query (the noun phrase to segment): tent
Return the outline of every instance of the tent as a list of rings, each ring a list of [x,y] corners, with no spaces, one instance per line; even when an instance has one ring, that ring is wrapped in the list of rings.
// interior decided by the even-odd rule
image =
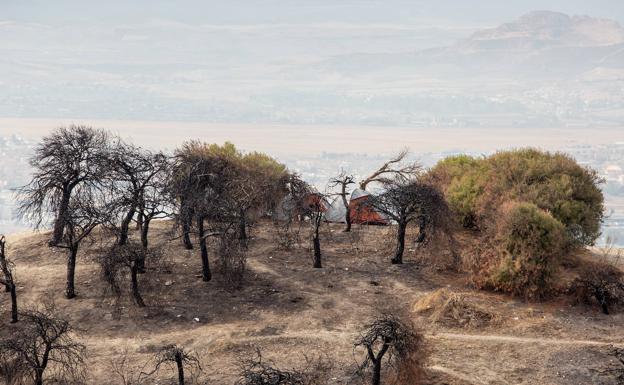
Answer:
[[[346,223],[346,208],[344,204],[341,196],[337,196],[330,204],[325,214],[325,221],[329,222],[340,223]]]
[[[349,204],[349,210],[351,222],[355,224],[382,225],[388,225],[390,221],[388,219],[383,213],[379,212],[366,203],[370,197],[370,193],[361,189],[356,189],[352,192]]]

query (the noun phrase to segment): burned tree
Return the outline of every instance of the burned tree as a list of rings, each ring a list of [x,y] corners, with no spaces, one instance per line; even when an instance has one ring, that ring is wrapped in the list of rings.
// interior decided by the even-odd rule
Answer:
[[[227,188],[238,172],[238,165],[236,161],[239,154],[231,143],[227,143],[222,146],[192,141],[184,144],[180,149],[176,150],[174,171],[171,180],[171,194],[177,202],[179,208],[177,217],[178,223],[184,224],[187,219],[188,212],[183,211],[192,208],[195,230],[200,247],[200,253],[202,264],[202,279],[209,282],[212,277],[209,264],[207,238],[212,234],[206,227],[206,221],[210,219],[214,222],[219,222],[230,216],[224,202],[224,198],[228,193]]]
[[[61,242],[64,231],[71,198],[76,188],[82,185],[91,186],[100,184],[108,170],[106,162],[108,158],[109,142],[109,136],[106,131],[83,126],[72,126],[65,128],[60,128],[43,138],[30,162],[35,171],[31,182],[27,185],[20,188],[18,197],[19,203],[18,211],[21,216],[33,222],[37,228],[45,225],[50,216],[54,216],[54,224],[52,237],[49,243],[53,246]]]
[[[159,371],[163,365],[171,368],[175,367],[177,371],[178,381],[178,385],[185,385],[185,366],[193,371],[202,371],[199,359],[196,353],[186,350],[182,347],[175,345],[169,345],[162,348],[155,356],[155,367],[153,371],[145,374],[149,376]]]
[[[73,195],[68,205],[67,210],[63,218],[65,231],[61,241],[55,247],[66,249],[68,253],[67,260],[67,273],[66,290],[65,295],[67,299],[75,298],[75,272],[77,257],[80,246],[85,239],[90,236],[93,230],[98,226],[105,223],[110,223],[111,219],[111,213],[109,209],[107,194],[100,191],[93,191],[82,187],[79,192]]]
[[[345,208],[345,219],[346,225],[345,232],[350,232],[351,228],[351,217],[349,207],[349,202],[347,198],[348,192],[348,186],[355,183],[354,175],[349,175],[342,171],[341,173],[335,177],[331,179],[330,178],[329,187],[339,187],[340,189],[338,193],[342,201]]]
[[[13,275],[13,265],[6,255],[6,240],[4,236],[0,234],[0,272],[3,274],[0,277],[0,284],[5,286],[6,291],[10,293],[11,301],[11,323],[15,323],[18,322],[18,312],[17,301],[16,286]]]
[[[0,340],[0,351],[9,358],[18,361],[25,369],[24,374],[36,385],[43,385],[45,375],[50,383],[73,383],[84,378],[84,362],[85,346],[76,341],[73,336],[74,330],[68,321],[56,314],[52,307],[42,311],[36,310],[30,310],[20,313],[22,321],[20,328],[15,329],[11,336],[4,340]]]
[[[141,230],[147,232],[150,225],[144,226],[146,219],[145,215],[146,193],[151,193],[150,199],[158,198],[152,191],[162,174],[166,171],[168,164],[166,156],[161,153],[155,153],[124,143],[120,139],[111,152],[111,164],[112,172],[110,177],[111,185],[116,195],[114,204],[122,213],[120,223],[116,231],[119,245],[123,245],[127,242],[130,225],[135,216],[140,223]],[[150,212],[154,211],[160,202],[150,202]]]
[[[422,367],[425,356],[423,337],[413,329],[411,325],[391,314],[385,314],[376,318],[365,326],[363,333],[354,341],[354,348],[363,347],[366,351],[366,357],[358,369],[358,375],[370,371],[372,385],[380,385],[383,363],[386,362],[388,367],[394,371],[393,376],[397,383],[405,384],[418,383],[422,371]]]
[[[98,257],[98,262],[100,263],[104,280],[109,284],[114,294],[119,297],[121,294],[121,286],[120,282],[125,272],[129,275],[131,283],[131,290],[132,296],[137,306],[144,307],[145,303],[140,291],[138,274],[146,259],[151,257],[153,258],[157,256],[155,252],[146,250],[141,244],[131,241],[123,245],[116,243],[109,248],[105,248],[104,252]]]
[[[377,182],[383,184],[399,181],[404,183],[415,177],[422,169],[420,165],[416,162],[405,162],[410,152],[406,149],[404,149],[374,172],[367,178],[360,182],[360,188],[365,191],[369,184],[373,182]]]
[[[435,231],[437,224],[445,222],[448,215],[446,202],[443,196],[434,186],[417,181],[406,182],[396,181],[386,185],[385,191],[371,197],[368,204],[397,223],[397,242],[395,254],[391,261],[394,264],[402,264],[405,245],[405,236],[408,225],[412,222],[416,222],[419,229],[417,243],[424,243],[427,237],[427,230]]]

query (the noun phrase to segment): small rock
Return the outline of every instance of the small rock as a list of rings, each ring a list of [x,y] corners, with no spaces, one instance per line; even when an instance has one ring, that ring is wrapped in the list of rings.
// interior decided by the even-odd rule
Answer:
[[[197,317],[195,317],[194,320],[196,322],[200,322],[200,319]]]
[[[109,321],[113,319],[113,317],[112,313],[108,313],[106,314],[105,314],[103,318],[105,319],[103,320]]]
[[[166,286],[170,286],[174,283],[170,280],[167,280],[164,284]]]

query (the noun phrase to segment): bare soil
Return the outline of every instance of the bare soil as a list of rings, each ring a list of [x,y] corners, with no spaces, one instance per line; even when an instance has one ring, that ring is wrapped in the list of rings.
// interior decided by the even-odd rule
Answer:
[[[164,345],[174,343],[196,351],[202,362],[202,379],[211,384],[233,384],[237,379],[239,358],[261,348],[264,355],[281,367],[302,367],[306,356],[324,355],[334,363],[329,382],[336,384],[350,383],[356,365],[364,356],[364,352],[353,349],[352,343],[363,324],[380,311],[399,310],[408,314],[425,335],[430,353],[427,384],[617,384],[617,371],[624,369],[609,353],[613,346],[624,347],[624,314],[602,315],[597,309],[573,304],[566,297],[539,303],[529,303],[501,294],[472,290],[461,273],[440,271],[416,257],[415,250],[409,246],[404,265],[391,265],[392,233],[391,228],[356,226],[352,234],[343,233],[341,224],[325,225],[322,239],[323,269],[313,269],[310,249],[303,230],[300,243],[290,250],[278,250],[275,245],[275,229],[267,222],[253,228],[245,282],[240,289],[228,289],[216,270],[212,282],[201,282],[199,250],[184,250],[180,240],[170,233],[170,223],[160,222],[154,226],[151,245],[162,250],[165,258],[140,277],[147,308],[136,308],[127,293],[117,302],[100,278],[99,265],[93,261],[97,243],[83,247],[77,270],[77,298],[68,301],[63,297],[66,263],[64,250],[47,248],[48,233],[18,234],[8,237],[10,258],[15,261],[19,300],[22,306],[32,306],[53,298],[58,310],[67,315],[81,331],[78,337],[88,346],[89,384],[121,384],[111,365],[125,354],[137,365],[149,365],[150,356]],[[466,327],[461,323],[436,322],[427,314],[412,311],[415,304],[440,289],[461,295],[462,299],[493,315],[496,322],[479,323]],[[2,295],[0,305],[0,334],[10,333],[8,296]],[[159,373],[164,384],[174,373],[164,370]]]

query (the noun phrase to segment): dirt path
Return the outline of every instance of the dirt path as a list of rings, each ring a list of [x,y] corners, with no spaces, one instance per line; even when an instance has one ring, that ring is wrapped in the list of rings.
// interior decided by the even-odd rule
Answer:
[[[616,341],[610,342],[591,340],[558,339],[531,338],[529,337],[519,337],[500,335],[483,335],[467,334],[445,333],[435,333],[437,334],[428,335],[429,338],[438,339],[448,339],[472,341],[495,342],[523,343],[534,344],[559,345],[574,345],[597,346],[606,346],[610,345],[617,346],[624,346],[624,341]]]

